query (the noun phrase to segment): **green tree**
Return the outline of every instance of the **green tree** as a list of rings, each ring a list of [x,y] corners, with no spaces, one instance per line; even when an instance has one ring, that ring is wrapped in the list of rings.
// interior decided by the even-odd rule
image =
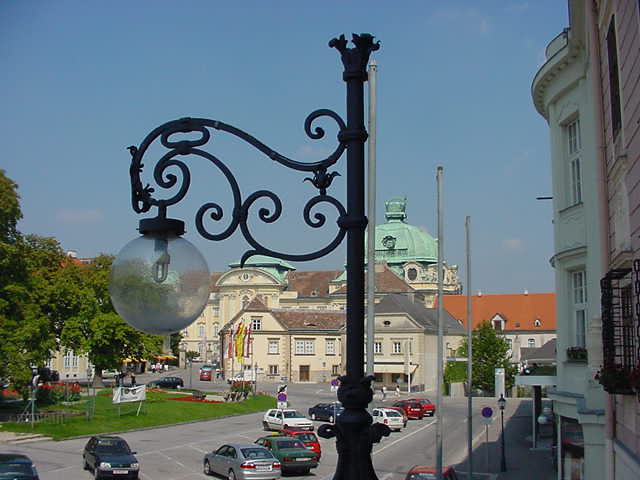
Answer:
[[[477,327],[472,333],[472,363],[473,367],[472,380],[473,388],[479,388],[493,395],[495,388],[495,368],[505,368],[506,384],[506,388],[513,387],[516,370],[516,367],[510,364],[511,355],[508,353],[509,347],[505,339],[494,330],[489,322],[484,322]],[[467,338],[465,337],[461,346],[458,350],[459,356],[467,356],[468,348]]]
[[[114,311],[109,295],[109,274],[113,257],[106,255],[100,255],[91,264],[69,266],[65,271],[71,282],[78,285],[77,299],[79,300],[72,311],[67,312],[66,319],[60,336],[62,345],[79,353],[86,353],[96,370],[97,383],[101,382],[102,370],[119,368],[124,358],[132,358],[141,359],[161,352],[162,337],[144,333],[130,326]]]
[[[51,287],[64,259],[63,252],[55,239],[31,235],[22,235],[17,229],[17,223],[22,217],[17,190],[18,186],[0,169],[0,339],[0,378],[11,378],[19,389],[25,391],[31,377],[31,365],[43,366],[57,347],[56,329],[50,306]]]

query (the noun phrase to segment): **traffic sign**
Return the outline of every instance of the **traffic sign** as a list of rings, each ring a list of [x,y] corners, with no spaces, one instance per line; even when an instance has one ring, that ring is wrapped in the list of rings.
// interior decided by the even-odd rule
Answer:
[[[494,420],[494,418],[492,417],[484,417],[481,419],[483,424],[488,425],[492,424]]]
[[[483,409],[482,407],[481,413],[484,418],[492,418],[493,414],[493,411],[491,407],[484,407]]]
[[[279,393],[277,396],[277,401],[280,402],[286,402],[287,400],[287,394],[285,393]]]

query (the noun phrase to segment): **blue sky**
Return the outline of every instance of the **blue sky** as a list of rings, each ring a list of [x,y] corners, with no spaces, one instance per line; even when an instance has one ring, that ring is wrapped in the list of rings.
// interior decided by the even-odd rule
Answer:
[[[378,64],[378,166],[377,223],[383,222],[384,199],[400,194],[408,197],[408,221],[435,235],[435,166],[444,165],[445,256],[449,264],[460,264],[464,280],[464,216],[472,216],[473,291],[495,293],[553,291],[551,202],[534,200],[551,192],[548,128],[531,103],[530,80],[544,60],[544,46],[567,25],[567,4],[559,0],[501,1],[260,1],[58,1],[5,1],[0,3],[0,129],[3,141],[2,167],[19,185],[24,218],[19,227],[22,232],[52,236],[81,256],[115,252],[136,235],[138,216],[131,210],[127,146],[139,143],[156,125],[185,116],[213,118],[242,128],[284,155],[303,161],[315,161],[335,145],[335,126],[326,121],[327,139],[319,141],[305,138],[302,122],[316,108],[331,108],[344,117],[345,90],[339,56],[326,42],[342,33],[372,32],[383,46],[374,56]],[[275,225],[252,224],[261,242],[276,249],[299,253],[320,247],[336,230],[311,231],[300,222],[302,205],[315,193],[303,175],[282,168],[230,136],[216,135],[208,148],[235,172],[244,195],[268,187],[281,197],[286,213]],[[204,254],[212,271],[223,270],[247,249],[239,232],[224,242],[211,243],[196,235],[193,218],[199,205],[214,200],[229,208],[231,197],[221,174],[194,158],[192,165],[192,187],[186,200],[169,210],[170,215],[187,221],[187,236]],[[295,265],[299,269],[332,269],[344,266],[344,244],[333,254],[313,262]],[[345,176],[335,179],[331,192],[344,200]],[[147,173],[156,156],[146,158],[146,183],[154,180]]]

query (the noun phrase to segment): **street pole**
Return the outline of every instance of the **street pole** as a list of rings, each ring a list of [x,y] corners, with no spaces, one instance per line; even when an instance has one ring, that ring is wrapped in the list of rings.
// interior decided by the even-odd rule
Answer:
[[[504,402],[502,402],[500,406],[501,416],[501,472],[507,472],[506,463],[505,446],[504,423]],[[505,397],[501,395],[501,401]]]
[[[471,218],[468,215],[465,220],[466,254],[466,276],[467,326],[467,401],[468,408],[467,411],[467,437],[468,463],[469,479],[473,479],[473,459],[472,455],[473,451],[472,440],[473,429],[472,424],[472,409],[473,405],[472,388],[472,311],[471,288],[471,258],[470,235]]]
[[[437,480],[442,480],[443,455],[442,428],[442,400],[443,364],[443,273],[444,244],[443,223],[442,191],[443,173],[443,167],[438,165],[436,178],[437,180],[437,222],[438,244],[438,266],[437,270],[438,294],[438,304],[437,317],[438,323],[437,356],[437,380],[436,391],[437,395],[436,426],[436,476]]]
[[[189,388],[192,389],[192,373],[193,359],[190,359],[189,362]]]
[[[375,363],[374,354],[375,319],[375,218],[376,196],[376,113],[377,105],[376,88],[377,64],[375,60],[370,60],[369,65],[368,77],[369,87],[369,120],[368,157],[368,171],[367,214],[369,221],[367,232],[367,314],[366,375],[370,376],[374,375],[374,367]]]

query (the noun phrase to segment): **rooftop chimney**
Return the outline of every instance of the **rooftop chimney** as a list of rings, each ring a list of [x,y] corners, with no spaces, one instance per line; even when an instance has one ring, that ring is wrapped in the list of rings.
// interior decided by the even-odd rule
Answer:
[[[528,291],[526,288],[523,293],[526,297],[527,296],[529,292]]]

